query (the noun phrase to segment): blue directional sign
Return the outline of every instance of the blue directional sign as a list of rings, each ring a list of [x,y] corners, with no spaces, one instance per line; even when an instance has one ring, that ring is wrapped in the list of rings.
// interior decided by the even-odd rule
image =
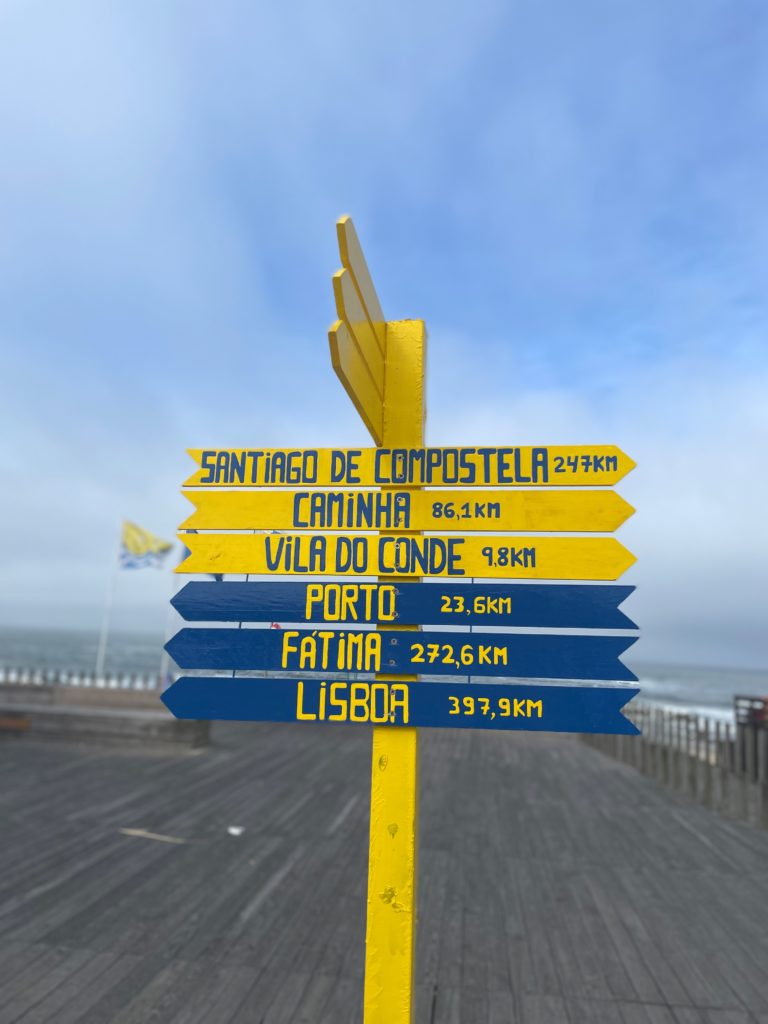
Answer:
[[[620,712],[623,706],[639,691],[635,688],[600,686],[540,686],[497,684],[456,684],[421,682],[260,679],[201,677],[180,677],[161,697],[176,718],[209,720],[324,723],[588,733],[637,734],[639,730]]]
[[[377,631],[369,629],[355,630],[284,630],[207,628],[184,628],[166,644],[166,650],[182,669],[229,669],[297,672],[369,673],[439,675],[482,675],[521,678],[620,680],[636,681],[637,677],[618,658],[635,641],[635,637],[586,635]]]
[[[632,586],[589,584],[466,584],[450,582],[435,584],[420,583],[318,582],[189,582],[171,601],[184,620],[193,621],[363,624],[368,623],[399,623],[454,626],[483,625],[490,626],[635,630],[637,626],[618,607],[634,591]]]

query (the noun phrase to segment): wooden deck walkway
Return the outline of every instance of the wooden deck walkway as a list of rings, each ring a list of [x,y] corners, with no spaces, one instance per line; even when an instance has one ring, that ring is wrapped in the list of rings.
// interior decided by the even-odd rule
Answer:
[[[342,1024],[361,1021],[369,737],[364,729],[251,726],[215,728],[215,747],[202,754],[163,758],[45,745],[12,737],[0,740],[0,1024]],[[768,834],[727,822],[570,738],[465,732],[423,732],[418,1024],[768,1024]],[[122,831],[141,830],[184,841],[171,843]],[[245,828],[240,837],[227,834],[228,825]]]

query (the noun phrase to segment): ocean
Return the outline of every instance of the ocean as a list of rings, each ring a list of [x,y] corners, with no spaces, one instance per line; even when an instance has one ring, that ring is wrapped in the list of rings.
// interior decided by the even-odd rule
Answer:
[[[0,668],[46,669],[93,672],[95,666],[99,637],[98,631],[56,630],[0,627]],[[114,631],[109,636],[105,666],[106,674],[159,672],[164,640],[162,634]]]
[[[717,717],[729,715],[734,695],[753,696],[768,696],[768,673],[735,669],[655,664],[642,665],[632,661],[632,666],[638,677],[643,699],[666,706]],[[28,629],[0,627],[0,668],[55,669],[70,671],[93,671],[98,643],[98,633],[93,631]],[[160,670],[163,640],[162,635],[136,632],[114,632],[110,634],[106,663],[107,673],[154,673]]]

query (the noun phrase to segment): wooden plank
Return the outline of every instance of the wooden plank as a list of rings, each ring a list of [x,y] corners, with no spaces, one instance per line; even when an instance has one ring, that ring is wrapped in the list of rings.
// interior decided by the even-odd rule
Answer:
[[[95,986],[103,984],[102,979],[110,969],[115,967],[119,959],[115,954],[96,954],[81,965],[74,963],[74,969],[55,979],[47,978],[45,987],[38,985],[30,991],[35,1003],[18,1018],[19,1024],[44,1024],[53,1020],[58,1021],[69,1003],[80,994]],[[51,990],[47,996],[44,993],[49,984]]]
[[[521,1024],[571,1024],[567,1008],[567,1002],[560,997],[549,995],[525,994],[521,1000]]]
[[[421,577],[577,580],[616,580],[635,562],[635,557],[614,537],[550,537],[507,535],[436,536],[380,535],[236,534],[199,533],[178,535],[191,554],[175,568],[177,573],[206,573],[275,575]]]
[[[329,339],[331,359],[334,370],[376,444],[380,444],[383,436],[383,400],[372,377],[367,364],[354,338],[344,321],[336,321],[329,331]]]
[[[671,1008],[661,1005],[657,1005],[634,1003],[620,1003],[620,1014],[621,1024],[678,1024]]]
[[[388,733],[414,727],[431,728],[626,734],[635,735],[638,728],[621,713],[621,708],[639,692],[634,688],[614,686],[511,685],[502,683],[414,683],[412,675],[399,680],[377,677],[376,681],[264,678],[195,675],[179,677],[162,695],[163,701],[176,718],[217,721],[253,721],[334,725],[387,726]]]
[[[294,582],[272,580],[265,582],[188,582],[170,601],[183,620],[196,622],[327,623],[335,625],[342,623],[416,622],[423,625],[458,626],[531,627],[635,630],[637,625],[617,608],[635,589],[631,586],[564,584],[475,584],[442,582],[439,586],[418,583]]]
[[[181,669],[206,669],[265,670],[301,674],[308,671],[336,673],[361,672],[383,672],[393,676],[408,675],[478,677],[533,679],[636,681],[638,677],[618,659],[637,639],[624,636],[481,633],[422,631],[411,639],[384,630],[356,629],[321,630],[205,628],[182,628],[164,647]]]
[[[380,397],[384,398],[384,377],[385,371],[384,356],[356,289],[352,274],[346,268],[334,273],[332,281],[338,319],[345,323],[353,337],[365,365]]]
[[[348,449],[309,448],[301,449],[189,449],[188,453],[199,467],[185,482],[186,487],[423,487],[612,487],[636,466],[634,461],[614,445],[570,446],[530,446],[429,448],[402,444],[370,448]],[[367,375],[346,327],[339,321],[332,330],[338,327],[350,355],[351,371],[356,379],[365,380]],[[371,385],[370,404],[376,408],[375,391]],[[393,417],[397,412],[393,405],[388,414]],[[404,323],[405,328],[419,322]]]
[[[189,998],[182,998],[179,1010],[169,1020],[169,1024],[209,1024],[214,1021],[224,1024],[232,1024],[254,985],[254,972],[252,967],[246,968],[219,968],[204,992],[198,994],[194,1001]],[[291,977],[289,991],[295,992],[298,999],[301,992],[300,982]],[[264,1019],[262,1024],[280,1024],[280,1019],[268,1014]],[[208,967],[209,979],[211,975],[211,964]]]
[[[5,743],[0,767],[3,832],[0,879],[0,1005],[22,1009],[14,1024],[102,1024],[122,1017],[123,1024],[142,1024],[161,1007],[171,1024],[250,1024],[256,1011],[271,1024],[315,1024],[340,1005],[334,994],[343,991],[356,1006],[362,993],[359,959],[363,926],[369,733],[340,727],[331,745],[322,727],[216,726],[214,747],[197,758],[150,758],[122,751],[103,752],[15,740]],[[566,737],[426,732],[421,737],[422,872],[427,884],[418,897],[422,928],[417,977],[437,979],[437,1008],[461,1020],[473,991],[469,980],[483,978],[482,1012],[517,1021],[599,1020],[611,1008],[615,1021],[667,1024],[669,1005],[677,1024],[728,1024],[765,1018],[765,988],[768,833],[723,819]],[[175,846],[119,836],[121,826],[186,837],[188,844]],[[301,849],[289,872],[263,896],[284,863]],[[511,980],[507,986],[493,947],[504,950]],[[599,1000],[583,994],[606,984],[615,998]],[[433,986],[420,995],[420,1005],[431,1008]],[[259,898],[258,911],[241,919],[243,908]],[[226,834],[230,823],[245,827],[241,838]],[[557,927],[565,933],[561,944],[551,941]]]
[[[134,970],[138,958],[122,955],[112,958],[112,962],[104,971],[96,971],[93,976],[87,976],[80,972],[54,992],[49,1000],[45,1000],[35,1006],[18,1024],[83,1024],[91,1010],[110,990]],[[94,957],[94,964],[104,961],[104,955]],[[63,998],[61,1005],[56,997],[60,993]],[[53,1005],[55,1008],[52,1014],[48,1012]]]
[[[421,531],[512,531],[602,533],[615,531],[635,510],[612,490],[533,491],[441,490],[419,491],[406,490],[274,491],[212,490],[186,490],[182,493],[196,509],[181,525],[180,529],[210,530]]]
[[[410,726],[395,730],[376,725],[373,731],[370,774],[370,813],[364,989],[364,1024],[412,1024],[414,1008],[414,964],[417,909],[418,804],[418,731]],[[383,443],[393,446],[423,445],[425,417],[426,330],[422,321],[387,324],[387,372]],[[382,626],[398,631],[416,629],[415,625]]]
[[[351,274],[369,320],[374,330],[381,353],[384,355],[386,350],[386,321],[355,229],[351,217],[345,215],[337,221],[337,236],[342,264]]]
[[[568,1001],[569,1024],[631,1024],[622,1015],[626,1009],[624,1004],[606,1000],[580,998]],[[632,1024],[649,1024],[645,1016],[633,1018]],[[675,1024],[671,1016],[666,1024]]]

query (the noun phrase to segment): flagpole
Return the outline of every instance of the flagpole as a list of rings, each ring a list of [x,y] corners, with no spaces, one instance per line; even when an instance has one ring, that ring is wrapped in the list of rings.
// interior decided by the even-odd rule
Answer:
[[[164,646],[171,637],[173,630],[172,625],[176,611],[171,602],[169,602],[166,618],[163,648],[161,654],[159,670],[159,689],[161,693],[166,689],[165,681],[169,671],[171,659]],[[176,579],[175,567],[171,567],[171,595],[174,596],[181,588],[183,582]],[[186,545],[182,540],[182,553],[176,565],[180,565],[190,553]],[[198,533],[194,528],[182,532],[187,533]]]
[[[161,655],[159,671],[159,689],[161,693],[165,688],[165,681],[168,671],[170,663],[170,657],[165,649],[165,645],[172,635],[172,623],[175,611],[174,606],[169,602],[165,625],[163,649]],[[171,569],[171,593],[172,597],[177,591],[178,587],[175,573],[173,566]]]
[[[119,534],[120,539],[113,565],[112,571],[109,576],[107,587],[95,667],[95,675],[96,679],[103,677],[110,621],[119,561],[120,545],[122,538],[122,528]]]

